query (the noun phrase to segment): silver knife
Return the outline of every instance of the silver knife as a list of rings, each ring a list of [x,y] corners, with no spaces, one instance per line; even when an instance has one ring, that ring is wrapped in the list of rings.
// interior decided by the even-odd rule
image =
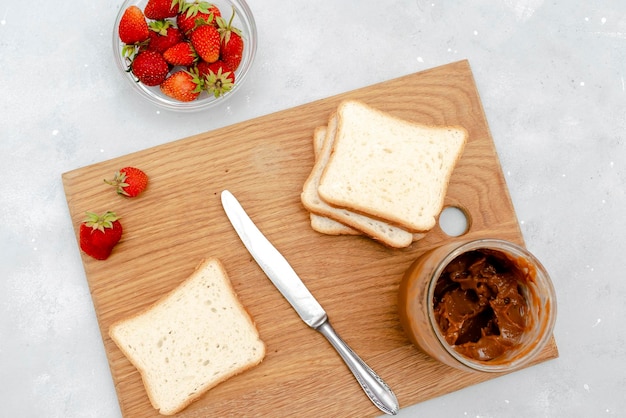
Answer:
[[[228,190],[224,190],[221,195],[222,204],[228,218],[245,246],[268,277],[292,306],[307,325],[324,335],[344,361],[373,404],[386,414],[396,415],[399,409],[397,398],[389,387],[336,333],[329,323],[327,315],[323,308],[309,291],[288,262],[261,232],[249,217],[238,201]]]

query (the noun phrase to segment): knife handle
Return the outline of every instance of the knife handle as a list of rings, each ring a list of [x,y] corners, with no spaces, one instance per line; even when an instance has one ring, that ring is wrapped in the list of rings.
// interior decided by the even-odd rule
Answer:
[[[376,407],[385,413],[391,415],[396,415],[399,409],[399,405],[396,396],[386,383],[339,337],[327,320],[315,329],[325,336],[344,361],[366,394]]]

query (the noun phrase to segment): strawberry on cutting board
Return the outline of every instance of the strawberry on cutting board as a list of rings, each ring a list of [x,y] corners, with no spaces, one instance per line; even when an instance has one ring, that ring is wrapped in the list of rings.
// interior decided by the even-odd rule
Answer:
[[[99,260],[104,260],[108,258],[116,244],[120,241],[123,231],[122,226],[115,212],[108,211],[101,215],[87,211],[87,218],[81,223],[79,231],[79,237],[80,247],[83,252],[92,257]]]
[[[145,172],[135,167],[124,167],[115,173],[113,180],[103,180],[108,184],[116,188],[116,192],[121,195],[128,197],[135,197],[146,189],[148,182],[148,177]]]

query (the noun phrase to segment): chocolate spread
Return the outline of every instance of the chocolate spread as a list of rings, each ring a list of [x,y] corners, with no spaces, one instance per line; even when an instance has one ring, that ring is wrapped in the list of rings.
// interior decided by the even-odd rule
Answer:
[[[503,253],[482,249],[462,254],[453,260],[445,269],[438,280],[433,298],[435,317],[444,338],[456,351],[465,356],[476,360],[485,361],[492,360],[518,344],[521,336],[527,327],[525,315],[529,307],[520,287],[525,275]]]

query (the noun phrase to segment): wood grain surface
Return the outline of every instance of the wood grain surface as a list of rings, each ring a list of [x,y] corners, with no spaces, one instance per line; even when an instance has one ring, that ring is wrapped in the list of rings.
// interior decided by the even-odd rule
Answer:
[[[461,61],[385,82],[64,173],[63,182],[76,236],[85,212],[113,210],[121,216],[125,234],[108,261],[98,261],[82,255],[85,270],[122,412],[127,417],[159,416],[149,403],[139,374],[107,336],[110,323],[144,309],[183,281],[204,257],[215,256],[222,261],[241,300],[251,314],[267,347],[267,356],[260,366],[230,379],[206,393],[179,415],[187,417],[224,416],[377,416],[381,413],[370,403],[343,362],[321,335],[306,326],[274,287],[244,248],[222,210],[219,193],[228,188],[240,201],[256,224],[285,256],[327,312],[336,331],[389,384],[404,407],[496,377],[492,375],[461,372],[440,364],[412,346],[402,331],[397,314],[397,288],[404,272],[422,252],[450,239],[496,237],[524,244],[468,61]],[[407,120],[439,125],[458,124],[469,130],[470,139],[452,177],[445,204],[461,207],[470,217],[470,230],[460,238],[450,238],[437,227],[407,249],[392,249],[360,236],[335,237],[318,234],[310,228],[308,214],[299,201],[302,186],[314,163],[312,140],[314,127],[324,124],[341,99],[354,98]],[[135,200],[117,196],[102,180],[127,164],[143,168],[152,179],[147,190]],[[553,339],[536,361],[546,360],[559,356]]]

